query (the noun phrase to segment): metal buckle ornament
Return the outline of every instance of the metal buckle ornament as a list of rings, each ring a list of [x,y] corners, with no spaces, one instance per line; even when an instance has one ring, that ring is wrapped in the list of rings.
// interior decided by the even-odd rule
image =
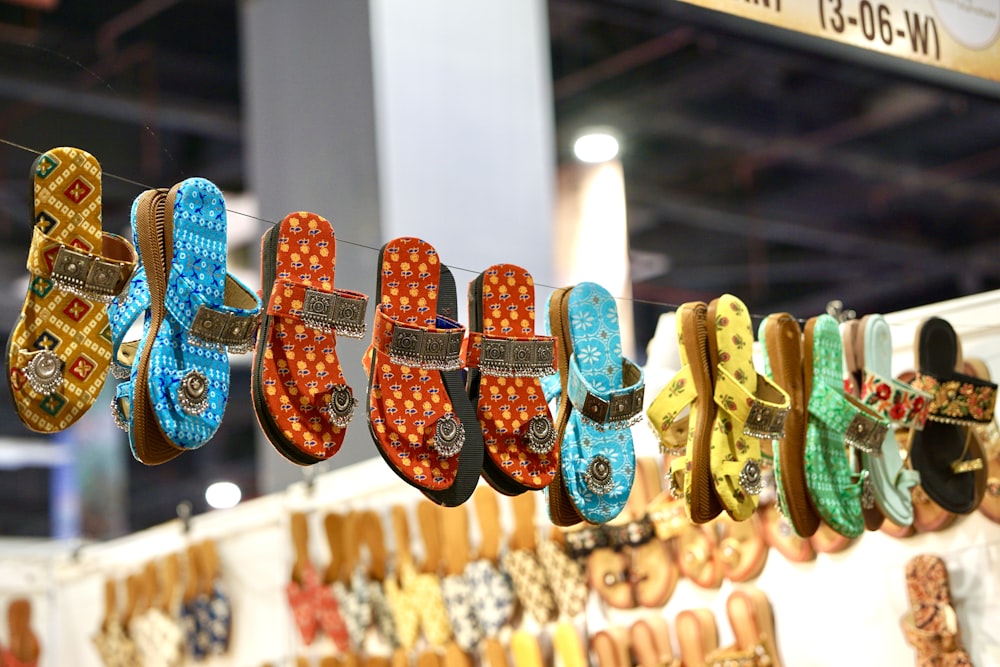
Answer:
[[[122,267],[112,262],[108,262],[89,254],[64,246],[60,246],[53,263],[51,278],[56,287],[81,297],[104,303],[112,302],[117,293],[122,274]]]
[[[464,334],[463,329],[430,331],[402,327],[397,324],[392,331],[392,339],[388,347],[390,361],[395,364],[422,368],[428,370],[456,370],[461,368],[461,351]]]
[[[346,296],[337,292],[326,292],[311,288],[306,288],[300,318],[309,326],[325,333],[334,333],[352,338],[363,338],[366,332],[365,319],[367,304],[367,297],[362,298]]]
[[[231,312],[224,312],[202,305],[198,310],[192,323],[187,342],[196,345],[213,348],[235,354],[243,354],[253,350],[253,341],[259,320],[259,315],[246,316]]]
[[[517,340],[488,338],[484,336],[482,340],[479,367],[484,375],[503,377],[528,377],[539,378],[554,374],[557,371],[553,368],[554,350],[554,339],[538,340]]]
[[[844,440],[847,445],[872,456],[881,456],[882,445],[889,428],[888,423],[880,420],[873,419],[860,411],[853,418],[844,435]]]
[[[209,389],[206,376],[199,371],[191,370],[183,377],[177,389],[177,395],[178,403],[183,411],[189,415],[196,416],[201,414],[207,409]]]
[[[785,437],[785,422],[789,411],[789,407],[779,407],[772,404],[767,404],[755,399],[745,420],[743,435],[760,439],[780,439]]]
[[[749,495],[759,495],[762,488],[762,479],[760,465],[755,459],[747,459],[739,474],[738,481],[739,486]]]
[[[449,413],[438,419],[435,425],[435,434],[431,444],[439,458],[449,458],[459,453],[464,445],[465,441],[465,429],[461,422],[456,419],[454,415]]]
[[[56,391],[62,385],[64,363],[55,353],[43,348],[26,354],[31,358],[23,370],[27,382],[36,393],[47,396]]]
[[[604,456],[598,455],[591,459],[583,476],[586,487],[593,493],[597,495],[606,495],[610,493],[614,490],[615,485],[612,474],[612,467],[610,461]]]
[[[550,453],[555,445],[556,437],[556,429],[547,415],[534,415],[529,422],[526,435],[527,439],[527,450],[535,454],[541,455]]]
[[[326,403],[319,408],[320,411],[332,425],[342,428],[346,428],[352,419],[358,402],[347,385],[343,384],[333,385]]]

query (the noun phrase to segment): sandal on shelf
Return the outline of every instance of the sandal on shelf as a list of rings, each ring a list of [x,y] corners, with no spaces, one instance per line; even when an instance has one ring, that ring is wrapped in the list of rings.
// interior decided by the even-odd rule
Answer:
[[[692,525],[675,539],[675,549],[677,553],[679,570],[682,576],[688,579],[698,587],[708,589],[714,589],[720,587],[724,577],[717,533],[714,525]]]
[[[632,663],[629,648],[629,634],[623,627],[611,626],[597,632],[591,639],[591,649],[594,654],[596,665],[600,667],[631,667]]]
[[[166,190],[147,190],[136,199],[132,211],[132,225],[143,268],[144,285],[131,284],[128,296],[108,309],[115,324],[115,363],[130,362],[129,379],[118,386],[113,407],[116,423],[128,432],[133,455],[145,465],[159,465],[208,442],[221,424],[229,393],[229,353],[244,353],[252,350],[261,306],[260,297],[226,270],[226,210],[221,191],[206,179],[190,178]],[[121,341],[131,321],[147,310],[141,339],[136,343]]]
[[[735,583],[742,583],[758,577],[766,565],[768,553],[768,548],[764,534],[761,517],[756,513],[744,521],[736,521],[728,517],[720,517],[716,524],[719,530],[719,549],[724,577]]]
[[[971,659],[962,646],[957,615],[952,605],[947,569],[943,561],[937,556],[922,554],[911,559],[906,566],[906,585],[910,609],[900,620],[905,639],[917,652],[916,667],[972,667]]]
[[[252,395],[255,413],[265,435],[278,452],[294,463],[307,466],[328,459],[338,452],[342,445],[357,402],[352,390],[346,383],[337,353],[337,336],[364,337],[367,295],[335,288],[336,244],[335,233],[329,221],[315,213],[297,212],[288,215],[264,234],[261,244],[261,268],[263,300],[267,305],[261,324],[252,371]]]
[[[454,637],[454,642],[463,652],[474,652],[485,636],[483,627],[479,624],[476,607],[487,602],[478,600],[471,583],[465,573],[470,557],[468,514],[465,507],[437,508],[439,539],[443,549],[444,571],[441,581],[442,596]]]
[[[475,611],[478,623],[486,638],[487,645],[498,642],[496,638],[504,626],[508,624],[513,615],[516,599],[510,577],[498,568],[501,531],[496,491],[487,486],[480,486],[473,497],[479,528],[480,539],[477,558],[466,565],[464,576],[471,586],[476,602]]]
[[[892,350],[891,329],[882,315],[868,315],[861,319],[856,335],[854,350],[858,360],[857,364],[862,370],[861,401],[898,427],[920,430],[925,426],[928,409],[933,398],[930,394],[894,379],[891,370]],[[911,491],[920,481],[919,473],[904,467],[897,442],[892,432],[887,432],[879,453],[875,455],[862,452],[861,458],[865,468],[871,473],[876,504],[883,514],[896,525],[905,526],[912,524],[913,514]]]
[[[914,386],[933,395],[928,414],[928,422],[922,431],[910,430],[910,463],[920,475],[922,488],[931,499],[946,510],[958,514],[967,514],[975,510],[985,490],[984,462],[978,441],[971,433],[972,427],[988,425],[993,419],[997,384],[957,372],[962,363],[959,339],[951,325],[943,319],[932,317],[922,322],[916,331],[915,356],[918,369]]]
[[[709,667],[708,656],[718,649],[718,630],[715,618],[710,610],[706,609],[683,610],[676,616],[675,625],[681,657],[681,661],[684,667]]]
[[[814,505],[825,522],[844,537],[853,538],[864,532],[862,503],[871,505],[874,501],[867,473],[855,480],[846,448],[873,453],[880,451],[889,426],[886,421],[845,393],[842,376],[843,362],[843,346],[837,322],[832,316],[824,314],[808,320],[804,334],[804,361],[805,389],[809,413],[806,441],[806,474],[809,491]]]
[[[862,348],[864,344],[864,330],[859,319],[850,319],[839,323],[843,347],[844,377],[844,393],[858,399],[862,399],[862,385],[864,374],[864,352]],[[875,473],[869,465],[881,458],[881,452],[871,455],[860,453],[851,455],[851,462],[854,472],[859,478],[866,474],[871,476],[870,485],[873,495],[877,496]],[[871,502],[862,504],[862,516],[865,530],[872,531],[878,530],[884,522],[885,516],[876,498]],[[893,423],[887,413],[883,414],[873,405],[868,406]],[[892,435],[890,427],[886,435],[887,439]]]
[[[349,645],[348,629],[340,612],[339,605],[330,587],[324,583],[309,557],[307,516],[303,513],[292,513],[290,521],[292,542],[295,556],[291,578],[285,588],[286,597],[301,639],[304,645],[311,645],[320,629],[336,644],[339,650],[346,651]],[[343,519],[339,515],[335,515],[338,521]],[[336,560],[340,554],[332,554]]]
[[[825,522],[822,522],[817,530],[809,539],[810,544],[816,553],[838,553],[845,550],[853,544],[854,538],[847,537],[842,534]]]
[[[587,602],[588,590],[586,578],[580,562],[570,557],[560,539],[544,539],[537,545],[537,555],[544,569],[560,617],[564,619],[572,619],[583,612]],[[553,537],[560,538],[561,534],[558,529],[553,528]]]
[[[572,623],[563,621],[557,624],[552,633],[552,645],[554,662],[564,667],[589,667],[587,649],[579,633]],[[486,667],[496,667],[491,664]]]
[[[759,509],[764,527],[764,533],[767,544],[775,549],[791,562],[808,562],[814,560],[816,555],[809,538],[802,537],[797,534],[791,524],[781,513],[776,505],[769,505]]]
[[[369,377],[369,428],[379,454],[399,477],[435,502],[447,506],[459,506],[473,494],[482,468],[483,450],[482,432],[461,378],[461,352],[466,329],[453,318],[458,315],[454,279],[431,245],[419,239],[404,237],[391,241],[381,248],[378,281],[380,301],[375,310],[372,344],[363,361]]]
[[[644,384],[642,369],[622,355],[617,309],[614,297],[598,284],[583,282],[574,287],[555,291],[549,301],[549,327],[557,339],[557,356],[562,386],[556,423],[561,466],[547,492],[551,519],[556,525],[565,526],[581,522],[603,523],[617,516],[624,508],[632,487],[635,470],[635,458],[630,427],[637,420],[643,405]]]
[[[681,667],[681,660],[674,656],[667,621],[660,614],[641,618],[633,623],[629,631],[631,648],[634,659],[634,664],[638,667]]]
[[[781,387],[755,371],[752,355],[753,332],[750,315],[745,305],[736,297],[725,294],[709,303],[707,315],[710,360],[714,381],[714,397],[717,408],[711,439],[711,468],[716,491],[726,512],[737,521],[746,520],[756,509],[761,487],[762,440],[770,441],[783,437],[785,420],[789,411],[789,396]]]
[[[27,264],[30,277],[20,315],[9,336],[6,359],[8,388],[19,419],[32,431],[46,433],[61,431],[73,424],[91,407],[103,388],[113,351],[106,307],[128,283],[137,263],[133,246],[120,236],[102,231],[102,201],[101,166],[93,156],[77,148],[61,147],[44,152],[33,164],[33,229]]]
[[[706,664],[710,667],[781,667],[775,636],[775,627],[770,603],[764,593],[757,589],[740,589],[731,593],[726,602],[727,615],[735,637],[735,646],[715,651],[707,657]]]
[[[986,488],[979,506],[979,511],[992,521],[1000,523],[1000,429],[995,418],[987,425],[973,427],[973,436],[978,440],[986,462]],[[988,367],[981,359],[965,359],[968,374],[979,378],[989,380],[990,374]]]
[[[629,524],[624,529],[629,537],[630,575],[636,604],[641,607],[652,608],[661,608],[669,601],[676,587],[680,575],[671,544],[657,535],[648,511],[651,501],[661,493],[659,464],[654,458],[640,458],[631,500],[635,505],[637,519]],[[612,535],[622,527],[611,528]]]
[[[509,548],[502,560],[504,570],[508,573],[514,589],[525,611],[533,617],[537,623],[542,624],[555,619],[558,610],[544,569],[536,554],[536,544],[537,540],[534,522],[535,514],[535,497],[531,494],[524,494],[512,498],[514,529],[509,542]]]
[[[467,382],[470,400],[476,405],[486,449],[482,473],[484,479],[497,490],[508,495],[544,488],[551,483],[559,463],[555,429],[541,385],[541,378],[555,374],[555,340],[550,336],[535,335],[534,280],[526,270],[510,264],[492,265],[469,285],[470,332],[466,354]]]
[[[774,457],[774,474],[777,490],[777,501],[780,512],[797,535],[808,538],[818,529],[820,518],[809,493],[805,471],[805,453],[807,422],[807,402],[805,393],[802,332],[798,321],[788,313],[771,314],[761,323],[759,335],[762,344],[765,372],[789,395],[789,411],[785,423],[785,435],[779,441]]]
[[[681,304],[676,313],[677,335],[681,369],[660,392],[647,410],[647,420],[660,440],[662,452],[673,457],[668,478],[668,488],[673,498],[683,498],[685,511],[692,522],[702,524],[709,522],[722,512],[723,507],[713,488],[710,449],[716,406],[712,398],[712,372],[710,367],[706,304],[699,302]],[[687,425],[686,440],[679,445],[672,431],[678,423],[683,421]]]

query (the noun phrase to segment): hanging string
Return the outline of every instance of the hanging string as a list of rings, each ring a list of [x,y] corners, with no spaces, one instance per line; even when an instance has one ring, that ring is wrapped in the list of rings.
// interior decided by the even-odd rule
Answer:
[[[669,313],[680,309],[680,304],[671,303],[633,297],[615,296],[616,300],[622,302],[647,305],[662,309]],[[155,187],[111,172],[103,171],[103,177],[147,190],[156,189]],[[32,154],[39,157],[43,152],[7,139],[0,136],[0,143]],[[278,222],[226,207],[227,213],[258,221],[273,226]],[[378,253],[381,248],[343,238],[338,235],[337,242]],[[987,324],[962,327],[968,331],[983,332],[1000,330],[1000,324]],[[482,271],[448,263],[447,266],[453,270],[464,272],[474,276],[479,275]],[[769,315],[751,313],[751,317],[756,323],[764,320]],[[553,290],[562,288],[560,286],[536,282],[536,286]],[[800,324],[805,324],[807,318],[795,317]]]

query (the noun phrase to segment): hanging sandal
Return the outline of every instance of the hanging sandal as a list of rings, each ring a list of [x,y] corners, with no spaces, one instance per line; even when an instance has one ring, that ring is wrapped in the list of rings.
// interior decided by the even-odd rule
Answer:
[[[804,381],[802,333],[798,321],[788,313],[771,314],[761,323],[758,336],[761,341],[765,372],[789,395],[789,411],[785,423],[785,435],[779,441],[774,454],[774,475],[777,493],[777,507],[795,534],[804,537],[809,537],[818,529],[820,518],[809,494],[805,471],[805,459],[807,412]]]
[[[258,296],[226,270],[226,209],[220,190],[206,179],[190,178],[168,190],[149,190],[140,195],[133,206],[133,234],[138,243],[147,288],[131,287],[127,299],[114,304],[112,316],[120,332],[128,327],[122,322],[142,311],[148,297],[149,314],[144,321],[142,338],[136,343],[115,342],[116,361],[131,361],[129,380],[118,385],[113,410],[117,424],[127,430],[134,457],[148,465],[163,464],[184,452],[201,447],[214,435],[222,419],[229,392],[229,353],[244,353],[252,350],[261,304]]]
[[[710,362],[714,380],[714,399],[718,408],[711,438],[711,467],[716,492],[726,512],[738,522],[747,519],[756,508],[761,488],[762,440],[780,439],[784,434],[784,423],[789,410],[789,396],[785,391],[755,370],[752,357],[753,334],[749,312],[744,304],[734,296],[726,294],[709,303],[707,315]]]
[[[469,285],[470,332],[466,355],[468,396],[476,407],[486,449],[482,474],[484,479],[497,490],[509,496],[550,485],[559,464],[555,430],[541,384],[541,378],[555,374],[555,340],[550,336],[536,336],[535,331],[534,281],[526,270],[510,264],[490,266]]]
[[[378,287],[380,302],[375,310],[372,344],[363,361],[369,377],[368,425],[378,452],[400,478],[440,505],[458,506],[473,494],[482,468],[484,444],[476,413],[467,396],[460,372],[465,328],[457,322],[457,298],[452,274],[443,266],[433,246],[419,239],[405,237],[392,240],[380,249]]]
[[[976,510],[986,485],[977,481],[977,477],[985,478],[984,463],[978,442],[972,435],[971,427],[988,425],[993,419],[997,384],[960,373],[955,370],[962,362],[958,336],[947,321],[933,317],[921,323],[916,333],[915,354],[918,370],[913,385],[934,395],[929,408],[928,419],[924,431],[910,431],[910,463],[921,476],[921,486],[930,498],[944,509],[957,514],[967,514]]]
[[[864,530],[862,503],[871,504],[874,500],[867,474],[855,479],[845,448],[873,453],[880,450],[889,426],[887,422],[852,397],[845,395],[842,376],[843,362],[843,346],[837,322],[832,316],[825,314],[807,320],[804,336],[804,359],[805,389],[809,413],[806,441],[805,469],[810,496],[822,519],[841,535],[848,538],[858,537]]]
[[[123,290],[136,266],[135,248],[122,237],[101,230],[101,168],[94,156],[76,148],[60,147],[44,152],[33,164],[33,234],[27,262],[30,278],[20,316],[9,335],[6,359],[8,388],[19,419],[32,431],[49,433],[63,430],[77,421],[93,404],[102,389],[111,360],[112,349],[106,304]]]
[[[717,408],[712,398],[713,392],[708,341],[707,306],[699,301],[680,305],[676,317],[678,345],[682,369],[666,385],[647,410],[647,419],[660,440],[661,451],[672,456],[668,478],[668,489],[673,497],[684,500],[685,511],[692,522],[702,524],[712,520],[723,510],[722,505],[714,490],[711,472],[711,436]],[[681,419],[687,419],[686,442],[679,446],[672,430]]]
[[[364,337],[367,295],[335,288],[336,242],[334,231],[329,221],[315,213],[297,212],[288,215],[264,234],[261,244],[261,268],[263,299],[266,305],[254,358],[251,380],[254,409],[263,433],[279,453],[294,463],[308,465],[329,459],[340,450],[357,403],[352,389],[346,383],[337,353],[337,337]]]
[[[718,628],[714,617],[708,609],[682,610],[677,616],[675,622],[682,663],[686,667],[708,667],[707,657],[718,648]]]
[[[549,303],[550,329],[558,339],[557,350],[562,388],[556,422],[561,467],[548,491],[550,515],[555,525],[566,526],[581,522],[604,523],[618,515],[624,507],[631,489],[635,472],[635,455],[629,426],[636,422],[642,409],[644,388],[642,368],[622,356],[617,307],[614,298],[600,285],[587,282],[553,293]]]

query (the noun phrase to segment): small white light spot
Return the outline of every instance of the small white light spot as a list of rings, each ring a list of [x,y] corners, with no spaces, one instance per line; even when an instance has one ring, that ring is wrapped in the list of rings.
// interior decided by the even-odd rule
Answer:
[[[233,507],[239,503],[242,496],[241,489],[234,483],[225,481],[212,483],[205,491],[205,499],[209,506],[216,509],[224,509]]]
[[[589,163],[597,163],[609,161],[617,156],[619,151],[619,142],[614,136],[606,132],[592,132],[580,136],[575,142],[573,148],[575,156],[581,161]]]

